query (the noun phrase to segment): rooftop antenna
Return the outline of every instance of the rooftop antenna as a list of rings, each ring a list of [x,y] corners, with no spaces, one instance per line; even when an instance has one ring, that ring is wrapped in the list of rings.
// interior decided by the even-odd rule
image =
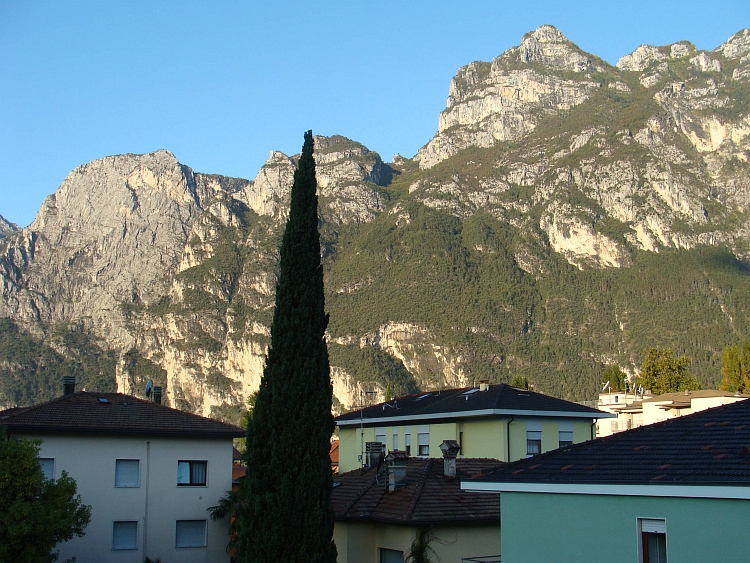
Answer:
[[[147,399],[150,399],[151,397],[153,386],[153,382],[152,380],[148,380],[147,384],[146,382],[145,393]]]

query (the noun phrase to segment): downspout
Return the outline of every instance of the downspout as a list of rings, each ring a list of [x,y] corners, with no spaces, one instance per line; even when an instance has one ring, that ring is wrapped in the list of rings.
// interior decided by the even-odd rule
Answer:
[[[593,419],[593,421],[591,425],[591,440],[594,440],[595,438],[596,431],[596,427],[598,420],[599,419]]]
[[[510,425],[514,420],[514,416],[511,416],[511,417],[507,424],[506,428],[506,432],[507,436],[506,435],[507,453],[506,462],[510,462],[511,461],[510,456]]]
[[[146,465],[145,500],[144,526],[143,537],[144,559],[148,558],[147,542],[148,538],[148,526],[149,504],[148,505],[149,497],[149,488],[150,466],[150,441],[146,441]]]

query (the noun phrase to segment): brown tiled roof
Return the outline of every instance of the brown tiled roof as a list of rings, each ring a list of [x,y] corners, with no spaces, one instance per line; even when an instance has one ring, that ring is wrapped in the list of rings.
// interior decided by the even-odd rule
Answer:
[[[117,393],[99,393],[77,392],[40,404],[20,409],[16,408],[0,411],[0,422],[12,433],[118,434],[232,438],[245,436],[245,431],[233,425],[181,411],[131,396]]]
[[[481,493],[461,491],[460,479],[478,475],[502,464],[498,459],[457,459],[457,478],[450,478],[443,475],[443,459],[431,459],[409,458],[406,473],[406,486],[389,493],[385,486],[385,472],[376,477],[376,471],[372,470],[362,473],[356,470],[339,475],[334,479],[332,502],[338,521],[371,521],[418,525],[442,523],[500,523],[500,493]]]
[[[750,400],[743,400],[731,404],[570,446],[511,463],[477,478],[478,482],[517,483],[595,484],[668,485],[735,485],[746,486],[750,484]]]

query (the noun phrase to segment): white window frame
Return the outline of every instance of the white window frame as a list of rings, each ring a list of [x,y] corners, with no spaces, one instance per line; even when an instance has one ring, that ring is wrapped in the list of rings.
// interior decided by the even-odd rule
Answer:
[[[403,562],[404,558],[404,553],[403,551],[384,548],[378,548],[378,559],[379,563],[390,563],[393,561],[399,561]]]
[[[48,480],[54,480],[55,470],[55,458],[38,458],[39,464],[45,479]]]
[[[558,424],[558,447],[563,447],[574,444],[574,427],[572,421],[560,421]]]
[[[666,519],[662,518],[645,518],[639,517],[637,520],[637,533],[638,563],[667,563],[668,559],[667,530],[666,523]],[[650,557],[646,559],[644,544],[646,534],[659,536],[663,534],[665,560],[661,560],[657,558]]]
[[[385,427],[376,427],[375,432],[375,441],[383,444],[384,451],[386,447],[386,435],[387,435]]]
[[[136,488],[140,487],[140,459],[115,459],[115,469],[114,486],[117,488]],[[125,472],[131,471],[134,464],[136,465],[135,481],[125,479],[129,474]],[[118,477],[120,478],[118,483]]]
[[[526,422],[526,425],[527,457],[531,457],[540,453],[542,453],[542,421],[530,420]],[[538,445],[538,452],[533,452],[532,444]]]
[[[207,520],[177,520],[175,528],[175,548],[198,548],[207,547]],[[185,525],[189,523],[203,523],[203,534],[202,543],[191,544],[184,542],[180,544],[180,526],[181,524]]]
[[[393,427],[392,434],[392,449],[394,450],[398,450],[399,448],[399,436],[398,427]]]
[[[411,455],[411,428],[409,427],[405,427],[405,450],[407,454],[407,455]]]
[[[114,521],[112,527],[112,551],[129,550],[138,550],[138,521]],[[133,527],[135,528],[135,532],[132,543],[125,547],[118,547],[116,544],[116,531],[118,527],[118,523],[123,529],[125,524],[134,526],[128,526],[128,528]]]
[[[429,457],[430,429],[430,424],[426,425],[418,425],[418,449],[417,453],[418,457]]]

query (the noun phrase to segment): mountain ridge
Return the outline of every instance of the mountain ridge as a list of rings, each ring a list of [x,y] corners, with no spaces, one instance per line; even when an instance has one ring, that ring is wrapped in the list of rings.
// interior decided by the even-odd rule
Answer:
[[[341,136],[315,138],[331,354],[338,409],[359,405],[363,390],[410,390],[468,385],[481,377],[506,382],[515,374],[528,375],[538,389],[573,399],[592,398],[603,366],[614,362],[634,374],[646,345],[671,346],[696,358],[695,371],[705,384],[716,384],[721,348],[745,336],[744,326],[750,317],[750,295],[745,291],[750,235],[747,210],[750,203],[750,30],[741,30],[712,52],[700,51],[686,41],[663,47],[642,46],[613,66],[579,49],[553,26],[542,26],[490,63],[474,62],[461,68],[452,81],[436,134],[412,159],[396,158],[388,165],[366,146]],[[253,181],[194,172],[165,150],[147,154],[106,157],[76,168],[44,203],[32,225],[0,239],[1,315],[69,360],[98,349],[115,357],[112,377],[119,391],[139,393],[148,378],[163,384],[169,404],[235,421],[245,398],[257,388],[268,341],[278,247],[296,158],[273,150]],[[3,360],[0,346],[0,399],[10,403],[56,393],[52,383],[42,383],[39,392],[21,391],[25,373],[40,373],[35,358],[51,353],[38,350]]]

